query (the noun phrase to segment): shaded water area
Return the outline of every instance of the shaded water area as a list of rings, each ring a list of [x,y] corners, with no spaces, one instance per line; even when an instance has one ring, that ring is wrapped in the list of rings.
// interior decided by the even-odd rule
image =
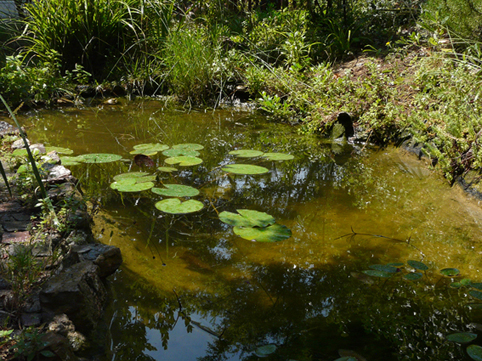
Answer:
[[[470,286],[454,287],[450,283],[464,279],[482,283],[481,266],[482,212],[478,202],[469,198],[458,188],[452,188],[413,156],[395,148],[373,149],[332,142],[316,137],[298,135],[295,128],[270,122],[253,113],[227,110],[184,112],[164,109],[159,101],[144,101],[104,108],[41,110],[22,119],[32,141],[72,149],[76,155],[87,153],[114,153],[126,158],[126,162],[71,166],[74,175],[81,180],[84,192],[97,208],[94,232],[98,241],[121,247],[125,265],[111,279],[112,301],[107,310],[105,324],[94,337],[100,340],[93,350],[101,360],[256,360],[266,352],[268,360],[334,360],[341,356],[358,355],[360,360],[468,360],[466,346],[446,341],[446,335],[463,331],[479,332],[482,315],[477,298],[469,295]],[[204,210],[189,215],[168,215],[153,207],[162,197],[149,192],[121,194],[108,187],[116,174],[140,170],[129,153],[134,145],[151,142],[167,144],[198,143],[205,147],[199,152],[204,163],[172,173],[155,171],[167,158],[160,154],[152,157],[157,166],[146,171],[158,174],[158,183],[191,185],[202,192],[194,198],[204,203]],[[289,239],[274,243],[261,243],[244,240],[233,233],[233,228],[219,221],[218,212],[251,209],[268,213],[293,232]],[[227,153],[237,149],[252,149],[293,154],[294,160],[277,162],[260,159],[238,159]],[[255,176],[227,175],[220,168],[229,163],[251,163],[269,168],[269,173]],[[362,272],[373,266],[399,262],[390,278],[370,276]],[[403,277],[417,270],[407,264],[408,260],[421,261],[429,268],[412,282]],[[460,269],[460,277],[444,277],[439,271],[448,267]],[[471,343],[482,345],[482,335]]]

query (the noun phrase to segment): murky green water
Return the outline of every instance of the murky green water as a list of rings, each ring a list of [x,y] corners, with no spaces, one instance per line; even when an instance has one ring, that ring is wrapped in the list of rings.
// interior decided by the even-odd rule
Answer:
[[[369,360],[466,360],[465,347],[446,341],[445,335],[460,331],[476,331],[482,315],[475,306],[466,306],[478,300],[468,295],[469,287],[451,288],[450,282],[464,278],[481,283],[481,209],[479,203],[467,198],[459,188],[451,188],[411,155],[396,149],[371,150],[351,145],[331,144],[315,137],[298,136],[295,128],[268,122],[250,113],[232,111],[198,112],[165,111],[159,102],[149,101],[111,107],[88,109],[43,110],[21,120],[28,125],[31,141],[72,148],[76,154],[106,152],[119,154],[130,160],[133,145],[149,142],[161,142],[165,144],[200,143],[205,147],[200,156],[205,161],[201,166],[187,167],[173,175],[158,172],[161,182],[191,185],[202,191],[196,198],[206,204],[202,212],[181,216],[163,215],[153,204],[162,198],[149,192],[121,195],[108,187],[114,175],[139,168],[131,162],[72,167],[75,176],[82,181],[86,195],[99,207],[95,222],[95,236],[101,242],[121,247],[124,259],[124,267],[111,279],[113,300],[107,309],[105,324],[96,337],[100,340],[93,350],[101,360],[257,360],[256,351],[262,345],[275,344],[277,350],[268,356],[268,360],[332,360],[355,353]],[[230,227],[219,221],[217,213],[247,208],[269,213],[292,230],[292,238],[278,243],[259,243],[247,241],[235,235]],[[257,176],[226,176],[219,166],[236,161],[227,153],[236,149],[256,149],[268,152],[286,152],[296,157],[291,161],[235,160],[265,166],[271,170],[268,174]],[[404,262],[390,279],[370,277],[360,273],[371,265]],[[407,260],[423,261],[429,268],[418,281],[406,281],[402,276],[414,270],[406,265]],[[439,269],[454,267],[460,270],[462,276],[453,279],[441,277]],[[157,166],[163,165],[164,155],[153,156]],[[473,343],[482,345],[481,337]]]

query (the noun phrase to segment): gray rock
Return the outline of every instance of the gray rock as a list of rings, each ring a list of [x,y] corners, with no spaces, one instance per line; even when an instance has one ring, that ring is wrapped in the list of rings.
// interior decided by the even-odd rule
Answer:
[[[21,324],[25,327],[36,327],[40,325],[41,323],[41,313],[23,313],[20,318]]]
[[[33,144],[29,147],[32,153],[41,154],[46,154],[46,150],[44,145],[39,143],[35,144]]]
[[[55,316],[54,316],[53,320],[48,324],[48,330],[62,335],[63,336],[67,337],[67,333],[75,331],[75,327],[71,320],[70,320],[66,314],[59,314]]]
[[[46,360],[53,361],[78,361],[79,359],[74,353],[72,349],[69,344],[69,340],[65,337],[59,334],[53,332],[49,332],[44,334],[42,338],[42,342],[45,346],[45,350],[49,350],[56,356],[52,357],[46,358]]]
[[[12,150],[21,149],[25,148],[25,144],[23,140],[24,139],[18,139],[11,144],[11,148]],[[27,138],[27,143],[30,144],[30,143]]]
[[[55,166],[51,168],[48,177],[48,182],[59,182],[67,180],[71,177],[71,171],[63,166],[61,165],[55,165]]]
[[[106,290],[98,274],[98,266],[89,261],[85,261],[74,265],[48,280],[40,292],[40,301],[43,308],[56,314],[65,313],[72,321],[77,329],[83,333],[88,333],[96,326],[101,317],[106,297]]]
[[[119,248],[114,246],[99,244],[91,244],[88,251],[85,250],[85,247],[82,249],[77,248],[79,252],[81,257],[85,260],[91,261],[99,267],[99,275],[102,279],[114,273],[120,266],[123,262],[121,252]]]

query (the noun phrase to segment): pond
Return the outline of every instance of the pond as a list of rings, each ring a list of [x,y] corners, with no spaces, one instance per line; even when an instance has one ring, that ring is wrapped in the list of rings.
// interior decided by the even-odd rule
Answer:
[[[180,111],[164,108],[161,101],[150,100],[81,109],[41,110],[22,117],[31,141],[73,149],[75,155],[90,153],[111,153],[121,155],[124,161],[70,166],[95,210],[94,234],[98,241],[120,247],[125,263],[111,279],[111,297],[103,327],[98,330],[90,352],[102,360],[256,360],[262,357],[268,360],[472,360],[482,342],[482,335],[468,343],[447,341],[453,333],[470,332],[475,337],[482,331],[481,272],[482,211],[478,202],[466,196],[458,187],[450,188],[443,179],[412,155],[394,147],[381,149],[330,141],[314,136],[298,135],[296,127],[273,123],[254,113],[236,110]],[[170,214],[155,208],[158,201],[169,198],[149,191],[122,193],[110,187],[117,174],[142,171],[156,175],[155,188],[168,184],[190,185],[201,193],[182,198],[200,201],[203,209],[190,214]],[[164,172],[157,167],[172,166],[161,152],[151,156],[153,168],[135,164],[131,153],[136,145],[148,143],[177,144],[199,144],[200,165],[174,166],[178,171]],[[259,242],[242,238],[240,228],[220,220],[220,214],[248,209],[269,214],[274,220],[249,228],[255,233],[277,224],[285,239],[275,242]],[[261,156],[244,159],[229,152],[243,149],[290,154],[294,159],[274,161]],[[227,171],[226,165],[237,163],[266,167],[267,173],[255,175],[237,175]]]

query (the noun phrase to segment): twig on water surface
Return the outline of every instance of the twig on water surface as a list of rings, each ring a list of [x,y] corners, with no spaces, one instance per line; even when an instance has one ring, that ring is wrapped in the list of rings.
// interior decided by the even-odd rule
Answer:
[[[418,248],[411,243],[411,235],[407,240],[403,240],[395,238],[382,235],[373,234],[367,233],[358,233],[353,230],[352,226],[351,229],[352,233],[346,234],[338,237],[333,240],[336,240],[347,237],[363,236],[367,236],[377,238],[381,238],[397,242],[406,243],[410,246],[417,250],[422,256],[422,260],[425,256],[424,253]]]

